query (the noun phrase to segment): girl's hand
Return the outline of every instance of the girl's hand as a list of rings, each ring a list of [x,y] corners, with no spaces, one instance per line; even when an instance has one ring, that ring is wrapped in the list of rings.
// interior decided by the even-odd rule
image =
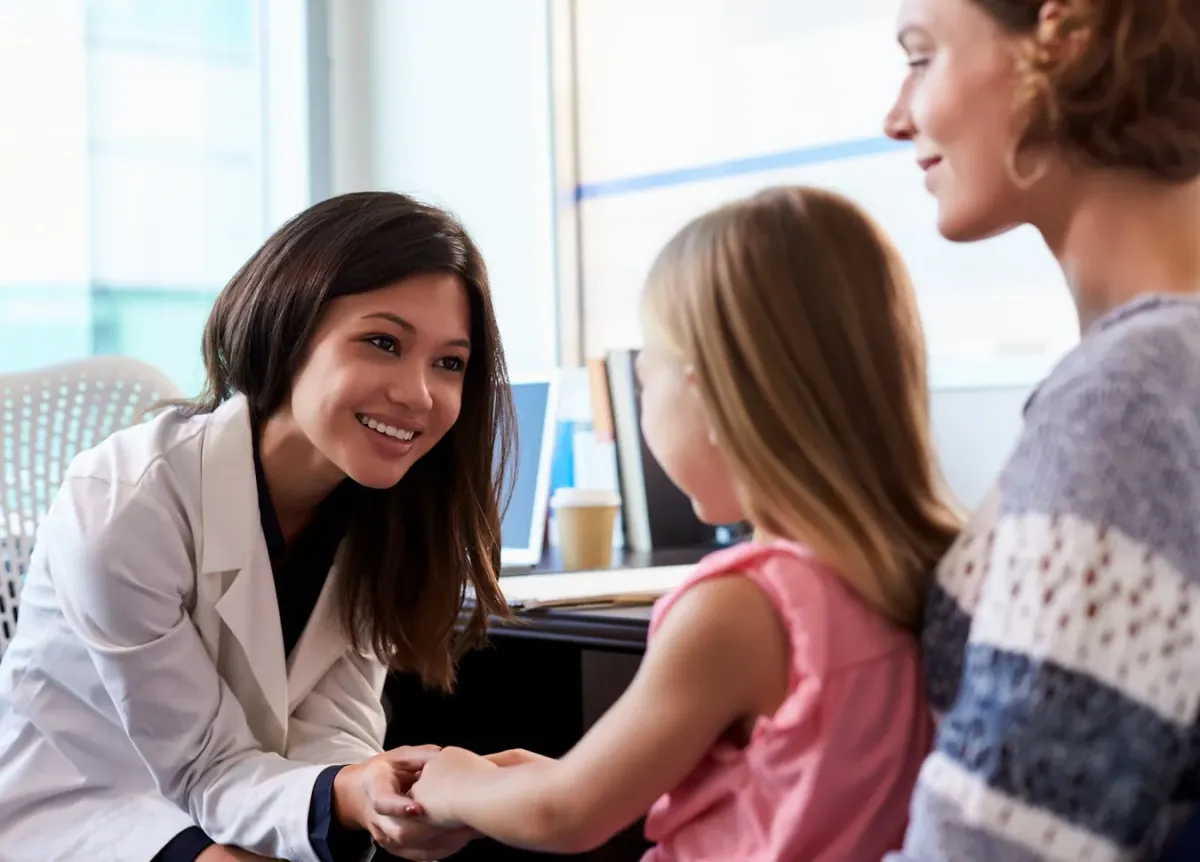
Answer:
[[[476,836],[467,830],[449,829],[418,819],[418,810],[408,793],[413,783],[439,750],[436,746],[398,747],[361,763],[343,768],[334,781],[334,808],[340,823],[348,827],[365,829],[387,853],[405,860],[437,860],[456,852]]]
[[[461,748],[445,748],[425,764],[417,781],[411,787],[409,795],[418,807],[414,812],[427,822],[446,828],[455,828],[463,826],[455,812],[454,803],[466,784],[481,771],[494,769],[498,766],[488,759]]]
[[[487,755],[485,759],[498,767],[509,767],[525,765],[530,763],[547,762],[554,759],[523,749],[512,749]]]

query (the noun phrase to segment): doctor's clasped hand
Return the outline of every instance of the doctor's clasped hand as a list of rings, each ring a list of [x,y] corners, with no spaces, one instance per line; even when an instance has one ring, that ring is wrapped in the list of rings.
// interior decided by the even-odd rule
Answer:
[[[436,860],[455,853],[477,835],[472,830],[438,825],[419,817],[419,808],[409,795],[413,785],[419,778],[425,765],[440,752],[439,746],[425,745],[393,749],[340,771],[334,783],[334,814],[346,828],[366,830],[380,847],[399,858],[411,860]]]

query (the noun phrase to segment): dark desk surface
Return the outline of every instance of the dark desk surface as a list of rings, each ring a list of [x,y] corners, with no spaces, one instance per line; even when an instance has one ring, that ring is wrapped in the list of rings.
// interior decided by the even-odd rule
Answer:
[[[491,622],[493,637],[518,638],[565,642],[580,646],[621,652],[640,653],[644,650],[652,607],[648,605],[616,607],[603,606],[560,608],[516,612],[511,620],[495,619]],[[613,569],[685,565],[695,563],[715,549],[708,547],[663,550],[647,553],[620,551],[615,554]],[[550,550],[538,566],[506,569],[501,577],[564,573],[558,553]]]
[[[519,612],[510,620],[494,619],[491,626],[491,637],[531,639],[566,642],[580,646],[623,652],[640,653],[644,651],[652,607],[648,606],[623,607],[565,608]]]

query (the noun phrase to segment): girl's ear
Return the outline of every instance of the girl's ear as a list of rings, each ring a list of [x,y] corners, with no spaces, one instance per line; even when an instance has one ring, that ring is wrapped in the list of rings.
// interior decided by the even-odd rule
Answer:
[[[715,448],[718,444],[717,435],[712,425],[707,408],[704,404],[699,389],[694,365],[688,364],[684,369],[685,382],[689,392],[700,404],[701,411],[704,417],[707,441]]]

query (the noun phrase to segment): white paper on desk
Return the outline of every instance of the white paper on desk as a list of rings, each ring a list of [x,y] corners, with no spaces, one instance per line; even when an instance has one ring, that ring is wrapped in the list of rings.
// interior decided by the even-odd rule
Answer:
[[[694,567],[690,565],[564,573],[500,577],[500,586],[509,606],[516,608],[529,609],[552,606],[598,604],[643,599],[648,603],[677,587]]]

